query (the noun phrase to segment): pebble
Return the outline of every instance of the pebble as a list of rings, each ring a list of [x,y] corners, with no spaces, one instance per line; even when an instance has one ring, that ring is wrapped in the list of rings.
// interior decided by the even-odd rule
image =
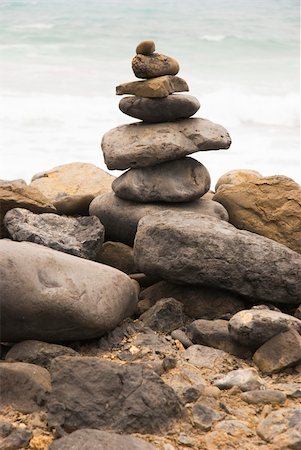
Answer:
[[[285,402],[287,397],[286,396],[283,392],[276,390],[271,389],[267,389],[265,390],[252,390],[241,394],[241,399],[247,403],[252,404],[281,404]]]
[[[256,369],[250,368],[245,369],[239,369],[228,372],[224,377],[220,379],[215,381],[214,385],[221,389],[229,389],[235,386],[239,387],[243,391],[250,391],[261,388],[264,384],[264,380],[260,378],[258,373]]]
[[[136,48],[136,54],[150,55],[151,54],[155,51],[155,45],[154,41],[150,40],[146,40],[139,43]]]

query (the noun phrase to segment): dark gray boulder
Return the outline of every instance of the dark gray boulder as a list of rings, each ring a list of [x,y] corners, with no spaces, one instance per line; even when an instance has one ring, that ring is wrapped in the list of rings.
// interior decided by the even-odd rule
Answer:
[[[172,298],[168,298],[166,299],[161,299],[153,306],[141,315],[139,319],[142,320],[145,325],[156,331],[168,333],[178,328],[183,326],[185,322],[185,317],[183,311],[183,304]]]

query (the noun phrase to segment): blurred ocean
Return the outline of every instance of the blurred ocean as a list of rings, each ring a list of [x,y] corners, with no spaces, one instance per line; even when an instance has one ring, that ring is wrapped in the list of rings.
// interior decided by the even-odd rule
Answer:
[[[231,169],[244,168],[257,170],[264,175],[284,174],[300,182],[299,87],[299,0],[164,0],[34,0],[0,0],[0,85],[1,103],[0,112],[1,128],[0,179],[25,178],[28,182],[33,174],[67,162],[80,161],[91,162],[105,169],[100,149],[100,141],[103,134],[111,128],[135,120],[122,114],[118,108],[119,97],[115,96],[115,85],[135,79],[131,69],[131,61],[137,44],[144,39],[155,39],[157,51],[175,58],[180,62],[180,75],[188,82],[191,94],[199,99],[202,107],[195,116],[204,117],[221,124],[229,130],[234,144],[226,151],[198,153],[194,156],[206,165],[212,176],[213,185],[220,175]]]

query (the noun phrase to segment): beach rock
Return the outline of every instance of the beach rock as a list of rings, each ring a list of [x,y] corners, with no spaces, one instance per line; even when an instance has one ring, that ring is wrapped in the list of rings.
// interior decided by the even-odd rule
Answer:
[[[225,210],[219,203],[208,200],[198,199],[193,202],[173,203],[155,203],[145,204],[121,199],[113,193],[95,197],[90,206],[90,215],[94,215],[98,217],[101,222],[104,226],[106,231],[106,239],[124,243],[128,245],[133,246],[139,220],[146,215],[165,210],[172,211],[181,219],[183,212],[190,211],[196,219],[204,214],[216,217],[222,220],[227,220],[227,214]]]
[[[139,97],[154,98],[159,98],[166,97],[170,94],[177,92],[189,91],[189,88],[185,80],[179,77],[170,75],[162,76],[141,81],[136,81],[124,83],[120,85],[116,86],[116,95],[122,95],[127,94],[134,95]]]
[[[138,202],[189,202],[197,199],[201,197],[209,190],[211,181],[209,173],[205,166],[194,159],[189,157],[163,163],[150,167],[131,169],[116,178],[112,184],[112,188],[116,195],[121,198]]]
[[[176,75],[179,71],[179,65],[177,61],[173,58],[159,53],[152,53],[148,55],[141,54],[137,54],[132,60],[132,68],[134,73],[137,78],[148,79],[159,77],[167,75]]]
[[[128,274],[134,274],[136,271],[136,267],[134,261],[133,248],[125,244],[118,242],[107,241],[103,244],[98,253],[96,259],[97,262],[108,265]]]
[[[270,298],[273,303],[299,303],[301,294],[301,256],[297,253],[282,245],[264,237],[245,231],[238,230],[226,222],[213,217],[197,215],[190,212],[182,212],[180,216],[173,211],[165,211],[146,216],[140,219],[135,240],[134,253],[135,262],[142,272],[160,276],[169,281],[178,283],[199,284],[222,288],[256,299],[266,301]]]
[[[293,329],[279,333],[263,344],[256,352],[253,357],[253,361],[262,372],[272,374],[270,373],[275,373],[290,367],[294,366],[301,362],[301,337],[299,333]]]
[[[39,245],[26,242],[19,243],[7,240],[0,240],[0,282],[1,318],[2,322],[1,335],[3,341],[12,342],[31,339],[53,342],[68,340],[89,339],[100,336],[117,326],[119,322],[133,313],[136,307],[137,297],[136,287],[129,277],[123,273],[110,267],[50,249]]]
[[[37,215],[25,209],[16,208],[11,210],[5,215],[4,222],[5,226],[13,240],[18,241],[27,241],[42,245],[59,251],[83,258],[94,260],[103,242],[105,229],[97,217],[86,216],[82,217],[71,217],[61,216],[50,213],[46,213]]]
[[[156,433],[166,428],[171,419],[179,417],[181,413],[180,402],[174,391],[162,381],[158,375],[144,365],[139,363],[122,365],[92,357],[57,357],[51,364],[52,390],[48,403],[48,422],[50,427],[62,426],[66,431],[71,432],[80,428],[94,428],[121,432]]]
[[[286,396],[283,392],[276,390],[270,389],[262,390],[258,389],[256,390],[252,390],[241,394],[241,399],[247,403],[252,404],[281,404],[285,402],[287,397]]]
[[[256,178],[237,185],[226,185],[220,186],[213,199],[219,202],[226,208],[229,213],[229,221],[238,228],[247,230],[261,235],[274,240],[301,254],[301,186],[288,177],[278,176],[262,177]]]
[[[184,325],[185,321],[185,317],[183,311],[183,304],[172,298],[160,299],[154,306],[153,306],[140,316],[139,320],[142,320],[145,325],[156,331],[160,332],[169,333],[174,330]]]
[[[172,297],[181,302],[184,306],[184,311],[187,316],[196,319],[205,319],[209,320],[225,318],[229,319],[237,312],[245,308],[245,304],[240,297],[225,290],[203,286],[194,286],[175,284],[165,281],[161,281],[145,289],[139,295],[139,300],[148,300],[153,304],[162,298]]]
[[[50,445],[49,450],[91,450],[95,449],[100,450],[155,450],[155,447],[143,439],[137,437],[124,434],[121,435],[116,433],[92,429],[81,429],[74,432],[55,441]]]
[[[0,450],[19,450],[27,447],[33,435],[31,431],[25,428],[17,427],[13,426],[7,422],[7,426],[11,425],[11,428],[10,432],[3,438],[0,429]]]
[[[187,349],[183,352],[182,357],[184,361],[188,361],[189,363],[197,367],[204,368],[219,368],[220,371],[224,367],[228,367],[233,365],[234,359],[227,353],[221,350],[216,349],[201,345],[192,345]]]
[[[251,181],[255,181],[260,177],[261,179],[262,175],[258,172],[253,170],[248,170],[240,169],[238,170],[232,170],[222,175],[218,180],[215,186],[215,191],[217,191],[219,187],[226,184],[235,185],[245,182]]]
[[[264,419],[260,422],[257,428],[257,433],[263,440],[277,444],[277,447],[283,449],[298,449],[301,445],[301,407],[294,407],[292,408],[282,408],[272,412]]]
[[[124,113],[130,116],[149,123],[171,122],[180,119],[188,118],[195,114],[200,109],[200,104],[197,98],[189,95],[179,94],[171,94],[166,97],[160,98],[147,98],[132,96],[125,97],[120,100],[119,109]]]
[[[215,381],[214,385],[221,389],[229,389],[235,386],[239,387],[243,391],[252,391],[261,388],[264,384],[264,380],[260,378],[256,369],[252,368],[248,368],[246,369],[239,369],[228,372],[224,377],[220,379]]]
[[[160,163],[181,158],[187,155],[200,151],[226,149],[230,147],[231,139],[225,128],[206,119],[196,118],[190,118],[168,123],[150,124],[140,122],[122,125],[112,129],[104,134],[101,144],[105,161],[109,169],[115,169],[124,170],[128,168],[153,166]]]
[[[91,200],[98,195],[111,191],[111,184],[115,177],[92,164],[78,162],[58,166],[50,170],[34,175],[30,185],[37,189],[53,202],[57,205],[59,212],[67,215],[86,214]]]
[[[193,406],[192,411],[192,418],[194,426],[202,431],[209,431],[211,428],[214,422],[220,420],[224,417],[221,413],[206,405],[201,403],[198,403]]]
[[[49,199],[44,196],[36,189],[19,182],[0,182],[0,239],[9,236],[3,222],[6,213],[13,208],[24,208],[35,213],[56,212],[56,209]]]
[[[40,341],[32,340],[27,340],[16,344],[9,350],[4,359],[8,362],[16,361],[29,363],[44,367],[49,370],[52,359],[58,356],[80,356],[77,352],[71,348],[60,345],[52,344]]]
[[[237,341],[247,346],[258,348],[258,347],[271,338],[281,332],[293,329],[301,333],[301,320],[298,319],[290,315],[267,309],[260,310],[254,309],[242,310],[235,314],[229,321],[229,331],[231,336]]]
[[[49,372],[45,369],[36,365],[19,362],[14,363],[6,362],[1,362],[0,367],[0,383],[1,387],[0,408],[3,408],[9,406],[25,414],[33,412],[45,407],[46,398],[51,389],[50,378]]]
[[[152,54],[155,50],[155,45],[154,41],[150,40],[147,40],[140,42],[136,48],[136,54],[148,55]]]

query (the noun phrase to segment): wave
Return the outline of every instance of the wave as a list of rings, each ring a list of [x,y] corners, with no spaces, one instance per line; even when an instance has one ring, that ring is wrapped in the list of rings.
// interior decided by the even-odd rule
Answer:
[[[53,28],[54,26],[54,24],[50,23],[31,23],[33,24],[28,24],[16,25],[11,28],[13,30],[26,30],[30,29],[41,30],[48,30]]]

